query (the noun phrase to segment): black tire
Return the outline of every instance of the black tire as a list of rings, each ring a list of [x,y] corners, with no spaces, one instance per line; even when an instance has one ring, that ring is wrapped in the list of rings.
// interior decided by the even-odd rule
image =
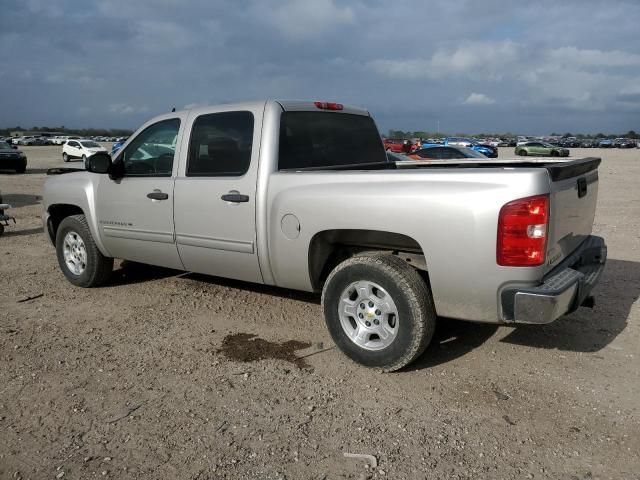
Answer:
[[[16,173],[20,174],[24,174],[26,171],[26,165],[24,166],[22,166],[16,169]]]
[[[517,151],[517,155],[522,156],[527,156],[527,151],[523,149]]]
[[[0,235],[1,237],[4,233],[5,229],[4,225],[0,224]]]
[[[552,156],[550,157],[557,157],[559,156],[559,152],[555,150],[552,150],[550,155]]]
[[[381,254],[379,255],[365,255],[349,258],[337,266],[330,274],[323,288],[322,303],[326,324],[335,343],[347,356],[357,363],[389,372],[398,370],[412,362],[423,353],[432,339],[436,322],[436,314],[430,290],[425,282],[415,270],[400,259],[392,255]],[[353,342],[342,327],[338,310],[342,293],[350,284],[362,280],[375,282],[387,291],[391,296],[398,309],[398,331],[391,344],[380,350],[367,350]]]
[[[74,285],[86,288],[98,287],[104,284],[108,279],[111,274],[113,267],[113,258],[106,257],[100,252],[95,243],[84,215],[74,215],[65,218],[59,225],[56,236],[56,250],[58,262],[61,269],[66,278]],[[64,259],[64,241],[66,234],[72,231],[76,232],[84,243],[87,262],[84,271],[78,275],[74,274],[67,265]]]
[[[65,162],[69,162],[69,157],[67,153],[65,152],[63,152],[62,157],[63,157],[63,161]]]

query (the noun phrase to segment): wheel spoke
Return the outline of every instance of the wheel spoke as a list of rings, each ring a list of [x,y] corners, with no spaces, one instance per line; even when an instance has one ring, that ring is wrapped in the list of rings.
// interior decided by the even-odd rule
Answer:
[[[348,303],[346,302],[348,301],[343,300],[343,309],[342,309],[344,313],[355,318],[357,317],[357,313],[356,311],[357,309],[356,304]]]
[[[387,331],[383,324],[381,327],[376,330],[376,332],[382,340],[387,340],[392,332]]]
[[[378,306],[380,310],[383,314],[396,314],[395,308],[396,307],[391,305],[388,301],[378,302]]]
[[[368,301],[372,299],[373,295],[370,284],[367,283],[366,285],[363,285],[358,288],[358,300],[361,301],[365,300]]]
[[[352,340],[357,344],[361,346],[362,346],[366,343],[367,339],[367,337],[369,333],[367,329],[359,325],[358,325],[356,329],[355,328],[352,334]]]

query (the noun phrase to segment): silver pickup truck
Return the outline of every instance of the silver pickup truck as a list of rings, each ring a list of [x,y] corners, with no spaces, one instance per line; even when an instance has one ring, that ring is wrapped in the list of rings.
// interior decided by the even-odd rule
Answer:
[[[387,371],[399,370],[422,354],[431,340],[437,316],[493,323],[546,323],[593,301],[590,293],[604,266],[607,251],[603,239],[591,235],[597,195],[599,159],[478,159],[439,161],[390,161],[373,120],[365,109],[335,103],[270,100],[191,109],[158,116],[142,126],[114,157],[98,153],[87,160],[87,170],[48,177],[43,193],[44,221],[64,276],[77,287],[96,287],[108,280],[115,258],[292,289],[321,292],[326,325],[336,344],[354,361]]]

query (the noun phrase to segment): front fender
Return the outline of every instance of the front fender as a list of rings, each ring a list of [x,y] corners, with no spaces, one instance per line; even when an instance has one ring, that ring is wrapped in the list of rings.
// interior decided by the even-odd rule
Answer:
[[[104,244],[100,235],[97,222],[96,207],[96,194],[99,182],[99,175],[87,172],[78,172],[55,176],[51,176],[47,178],[44,185],[43,202],[43,221],[48,229],[49,219],[59,206],[69,206],[78,207],[85,216],[96,245],[102,254],[108,257],[112,256]]]

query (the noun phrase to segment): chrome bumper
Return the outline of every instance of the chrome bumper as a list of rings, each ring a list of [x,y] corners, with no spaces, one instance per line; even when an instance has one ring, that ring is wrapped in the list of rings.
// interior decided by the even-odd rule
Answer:
[[[508,322],[536,324],[546,324],[552,322],[561,316],[574,311],[583,304],[592,304],[590,293],[597,282],[604,268],[607,255],[607,248],[603,238],[595,236],[590,236],[568,257],[545,277],[542,284],[536,287],[509,289],[503,291],[501,297],[504,319]]]

